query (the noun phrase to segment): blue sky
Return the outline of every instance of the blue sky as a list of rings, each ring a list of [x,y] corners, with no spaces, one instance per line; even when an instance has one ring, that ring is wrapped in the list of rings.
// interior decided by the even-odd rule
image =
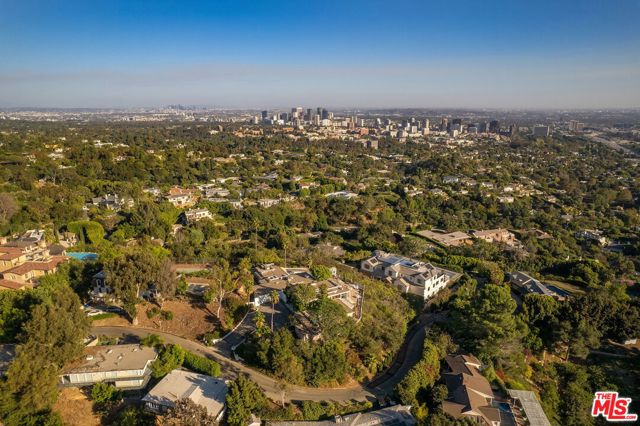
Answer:
[[[640,107],[640,0],[470,1],[358,1],[274,1],[98,1],[0,0],[0,106],[101,107],[153,106],[173,103],[214,105],[228,107],[284,107],[294,105],[325,105],[331,107],[522,107],[547,108]]]

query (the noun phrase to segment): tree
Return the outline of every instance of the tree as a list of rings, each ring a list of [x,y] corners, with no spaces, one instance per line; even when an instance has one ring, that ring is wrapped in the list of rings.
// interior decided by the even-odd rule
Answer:
[[[172,344],[167,344],[160,352],[160,354],[156,360],[152,363],[151,368],[153,377],[158,378],[164,377],[166,375],[183,364],[185,356],[184,350],[178,345]]]
[[[266,335],[269,331],[268,327],[266,326],[266,322],[265,318],[264,313],[260,311],[256,311],[255,314],[254,318],[254,322],[256,326],[256,332],[259,337]]]
[[[252,413],[258,413],[266,407],[267,399],[261,389],[245,375],[239,375],[234,381],[229,384],[229,390],[226,397],[227,413],[227,422],[229,426],[247,426]]]
[[[110,384],[100,382],[93,385],[91,392],[91,399],[97,403],[102,404],[116,400],[121,399],[123,394],[114,386]]]
[[[312,301],[316,299],[318,293],[317,288],[307,283],[302,283],[292,287],[288,294],[290,298],[292,303],[297,310],[301,311],[306,310],[308,306]]]
[[[206,408],[204,406],[197,404],[188,398],[182,398],[175,402],[175,404],[164,416],[160,417],[158,422],[160,426],[203,426],[216,425],[217,423],[214,417],[209,415]]]
[[[273,289],[270,293],[270,299],[272,307],[271,318],[271,331],[273,332],[274,328],[274,324],[275,304],[279,303],[280,297],[278,291],[274,290]]]
[[[7,193],[0,193],[0,224],[11,219],[15,213],[17,213],[19,209],[14,197]]]
[[[346,313],[345,309],[340,303],[330,299],[326,295],[326,288],[323,292],[321,287],[321,294],[318,299],[309,304],[308,308],[309,314],[312,319],[319,327],[323,337],[327,340],[336,339],[341,339],[349,337],[353,329],[354,323],[353,319],[349,318]]]
[[[135,305],[139,300],[143,291],[148,289],[152,283],[163,297],[172,297],[176,290],[176,280],[170,269],[170,263],[168,259],[161,258],[153,254],[150,250],[141,249],[125,253],[116,256],[105,263],[106,280],[112,289],[116,298],[120,300],[131,319],[135,322],[137,313]]]
[[[4,418],[11,417],[15,410],[20,416],[49,411],[56,399],[58,391],[57,387],[61,370],[65,364],[82,354],[84,346],[83,341],[89,330],[88,321],[80,307],[80,302],[78,297],[64,280],[55,280],[55,275],[48,277],[35,292],[40,301],[32,307],[29,315],[30,319],[24,323],[20,334],[16,357],[8,369],[2,391],[6,402],[0,408],[0,415]]]
[[[311,268],[311,272],[314,277],[315,280],[319,281],[323,281],[332,277],[333,275],[330,269],[327,267],[323,265],[313,265]]]
[[[253,279],[251,275],[249,259],[243,258],[240,262],[238,268],[234,271],[231,270],[229,263],[226,259],[221,259],[212,266],[209,274],[216,285],[209,287],[206,293],[206,297],[210,300],[216,300],[218,303],[216,315],[220,319],[220,310],[225,297],[231,292],[239,289],[249,281]]]

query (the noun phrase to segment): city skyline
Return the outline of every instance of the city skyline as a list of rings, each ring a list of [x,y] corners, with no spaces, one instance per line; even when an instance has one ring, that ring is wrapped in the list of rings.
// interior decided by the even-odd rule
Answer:
[[[536,9],[503,1],[478,4],[465,0],[452,6],[439,2],[351,2],[347,5],[331,1],[320,4],[249,2],[215,2],[211,4],[158,2],[87,4],[72,1],[61,5],[27,1],[6,4],[0,20],[0,55],[11,59],[0,64],[0,107],[67,107],[114,108],[185,104],[212,105],[229,108],[281,108],[290,105],[325,105],[331,108],[548,108],[631,108],[640,106],[640,58],[632,53],[640,50],[640,32],[633,21],[640,9],[637,1],[620,1],[613,7],[604,1],[537,2]]]

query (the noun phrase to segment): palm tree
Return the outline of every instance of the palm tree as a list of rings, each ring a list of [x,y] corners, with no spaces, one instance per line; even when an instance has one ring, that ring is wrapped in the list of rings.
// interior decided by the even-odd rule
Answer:
[[[274,320],[275,306],[279,301],[279,295],[278,291],[274,290],[272,290],[270,294],[271,304],[272,304],[271,321],[271,330],[273,333],[274,327]]]

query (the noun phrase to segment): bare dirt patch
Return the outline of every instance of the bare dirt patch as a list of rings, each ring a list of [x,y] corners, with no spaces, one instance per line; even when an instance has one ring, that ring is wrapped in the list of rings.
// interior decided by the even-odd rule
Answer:
[[[101,426],[100,416],[93,412],[93,404],[79,388],[63,388],[60,392],[57,401],[53,409],[59,413],[65,425],[74,426]]]
[[[159,309],[159,306],[151,303],[137,304],[138,312],[138,327],[153,329],[181,336],[190,339],[197,339],[205,333],[221,329],[220,324],[215,315],[215,307],[209,308],[199,301],[181,300],[167,301],[162,304],[162,311],[170,311],[174,317],[171,320],[163,319],[162,315],[158,314],[149,319],[147,312],[153,308]],[[118,316],[110,318],[93,321],[93,326],[131,326],[131,323],[124,317]]]

